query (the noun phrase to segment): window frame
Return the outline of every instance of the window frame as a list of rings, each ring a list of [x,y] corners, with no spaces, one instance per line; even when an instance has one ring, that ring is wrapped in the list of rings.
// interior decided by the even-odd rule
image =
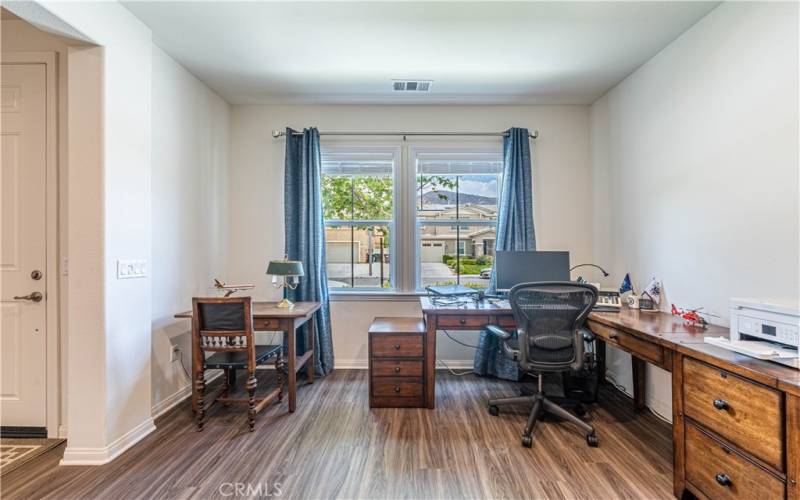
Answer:
[[[398,202],[400,198],[399,187],[402,178],[401,173],[402,159],[401,148],[396,146],[368,146],[322,145],[321,152],[322,168],[320,182],[325,174],[324,163],[332,157],[336,157],[342,161],[362,161],[374,155],[382,155],[391,156],[392,166],[392,196],[392,220],[372,219],[360,219],[356,221],[323,219],[323,226],[326,230],[328,226],[351,227],[358,225],[379,226],[388,226],[391,235],[390,240],[389,287],[355,287],[329,288],[329,295],[395,294],[399,289],[397,282],[399,267],[397,261],[398,250],[397,250],[399,211]],[[326,236],[326,247],[328,242]]]
[[[362,158],[374,154],[391,154],[393,163],[393,218],[389,225],[392,236],[390,243],[390,288],[366,287],[329,288],[330,298],[335,301],[404,300],[416,301],[418,296],[427,293],[422,285],[421,268],[421,242],[417,212],[417,158],[421,155],[435,155],[452,160],[472,160],[503,161],[502,140],[459,142],[425,141],[411,143],[405,140],[399,144],[395,142],[377,142],[366,146],[363,142],[328,140],[321,145],[322,162],[334,155],[340,158]],[[454,224],[460,226],[481,226],[496,227],[497,221],[465,219],[445,219],[438,221],[425,221],[425,225],[449,226]],[[373,222],[377,225],[386,225],[386,221],[359,221],[359,223]],[[334,225],[328,223],[348,221],[325,221],[323,226]],[[498,198],[502,188],[498,184]]]
[[[417,218],[416,195],[417,169],[417,160],[421,155],[451,160],[480,161],[503,161],[503,155],[502,142],[496,146],[471,147],[414,145],[410,147],[407,166],[412,188],[412,217],[414,272],[412,287],[412,292],[416,294],[423,294],[427,293],[422,283],[421,238],[420,226],[431,226],[448,227],[452,225],[456,226],[456,253],[459,254],[459,243],[462,226],[484,226],[488,227],[497,226],[497,220],[490,221],[473,219],[444,219],[436,221],[427,220],[423,223]],[[502,181],[500,177],[498,185],[498,208]],[[456,282],[460,284],[460,273],[456,277]],[[464,245],[466,252],[466,241]]]

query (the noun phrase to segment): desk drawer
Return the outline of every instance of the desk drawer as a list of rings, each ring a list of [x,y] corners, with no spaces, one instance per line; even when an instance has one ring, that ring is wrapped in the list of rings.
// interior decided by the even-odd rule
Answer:
[[[781,393],[772,389],[739,377],[733,374],[687,357],[683,364],[684,396],[684,413],[710,430],[774,467],[783,472],[783,409]]]
[[[611,328],[596,323],[592,323],[591,330],[609,344],[620,348],[628,352],[633,354],[637,357],[661,367],[670,371],[670,367],[665,366],[666,362],[665,359],[664,348],[656,343],[646,341],[625,332]]]
[[[720,499],[785,499],[785,483],[781,480],[745,458],[691,424],[687,423],[685,429],[685,478],[690,484],[709,498]]]
[[[487,325],[489,321],[487,316],[477,315],[442,315],[438,317],[437,323],[437,327],[441,329],[452,328],[465,328],[472,327],[478,329],[480,329]]]
[[[516,324],[515,320],[513,316],[497,316],[497,322],[498,326],[505,329],[512,330],[516,328]]]
[[[377,377],[422,377],[423,373],[423,362],[420,360],[374,360],[372,363],[372,376]]]
[[[422,396],[423,392],[423,383],[421,378],[416,379],[404,378],[375,378],[372,384],[372,394],[376,397],[413,397],[418,398]]]
[[[377,358],[396,357],[423,357],[423,339],[422,335],[373,335],[371,338],[372,356]]]
[[[253,318],[253,331],[278,331],[280,328],[280,322],[278,319],[262,318]]]

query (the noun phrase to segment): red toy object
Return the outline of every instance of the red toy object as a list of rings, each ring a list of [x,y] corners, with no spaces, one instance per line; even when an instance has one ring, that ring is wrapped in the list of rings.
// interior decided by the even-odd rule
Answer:
[[[701,315],[698,311],[703,307],[692,310],[686,310],[677,308],[673,303],[671,306],[672,307],[671,311],[674,316],[679,316],[684,320],[686,325],[693,326],[697,326],[701,328],[706,328],[708,323]]]

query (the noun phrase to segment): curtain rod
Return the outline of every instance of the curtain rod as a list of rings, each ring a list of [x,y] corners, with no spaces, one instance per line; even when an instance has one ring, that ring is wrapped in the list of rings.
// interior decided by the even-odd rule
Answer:
[[[323,136],[327,135],[332,136],[424,136],[500,136],[504,137],[509,134],[506,132],[320,132],[319,135]],[[277,129],[272,131],[272,137],[278,138],[286,135],[286,132]],[[528,134],[531,139],[537,139],[539,134],[538,130],[534,130]],[[302,132],[294,132],[293,135],[302,135]]]

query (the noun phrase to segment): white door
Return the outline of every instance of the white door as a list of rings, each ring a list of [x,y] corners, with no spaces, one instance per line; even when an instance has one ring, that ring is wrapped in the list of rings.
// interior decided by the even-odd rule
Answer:
[[[46,299],[45,279],[46,249],[46,64],[17,64],[3,63],[0,75],[2,95],[0,107],[1,160],[0,201],[0,231],[3,237],[0,252],[0,283],[2,320],[0,334],[0,422],[3,427],[46,427]]]

